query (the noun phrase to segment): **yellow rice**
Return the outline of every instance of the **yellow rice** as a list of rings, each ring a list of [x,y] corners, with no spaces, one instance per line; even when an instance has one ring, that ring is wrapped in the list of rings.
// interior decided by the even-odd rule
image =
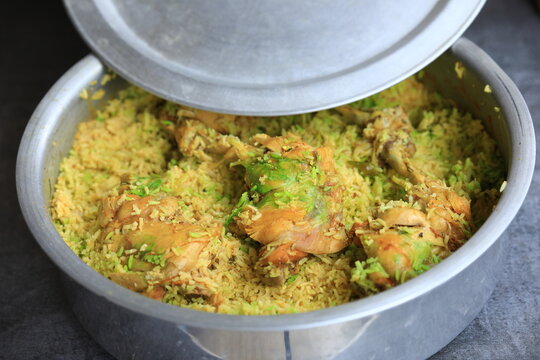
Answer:
[[[62,162],[51,207],[52,216],[59,232],[66,242],[84,262],[105,276],[115,272],[123,272],[126,253],[119,256],[114,252],[95,246],[101,232],[97,220],[100,199],[115,194],[122,175],[141,176],[159,174],[165,179],[173,194],[181,199],[183,216],[193,223],[208,224],[226,221],[243,189],[242,174],[225,164],[208,163],[181,156],[158,120],[149,109],[164,101],[135,87],[129,87],[113,99],[91,119],[80,124],[70,153]],[[183,297],[180,287],[169,285],[163,301],[192,309],[233,314],[277,314],[309,311],[338,305],[355,299],[350,280],[354,256],[350,250],[331,255],[311,256],[301,266],[297,277],[281,286],[265,286],[253,268],[257,258],[256,250],[237,236],[227,232],[223,236],[213,239],[201,254],[195,271],[184,275],[189,283],[203,283],[207,288],[220,292],[224,302],[218,306]],[[362,109],[383,108],[399,105],[408,113],[416,128],[412,135],[418,149],[413,159],[416,166],[447,183],[458,193],[472,199],[482,190],[500,187],[503,177],[502,163],[494,142],[485,132],[481,121],[460,112],[450,102],[426,90],[420,82],[411,78],[381,93],[353,104]],[[349,230],[353,223],[365,221],[375,209],[400,196],[400,189],[384,173],[376,176],[364,176],[354,164],[371,157],[371,146],[355,125],[346,125],[336,113],[322,111],[316,114],[271,118],[257,118],[239,126],[231,123],[228,131],[246,141],[253,135],[263,132],[273,136],[291,131],[312,146],[327,146],[333,148],[337,171],[345,190],[343,207],[344,223]]]

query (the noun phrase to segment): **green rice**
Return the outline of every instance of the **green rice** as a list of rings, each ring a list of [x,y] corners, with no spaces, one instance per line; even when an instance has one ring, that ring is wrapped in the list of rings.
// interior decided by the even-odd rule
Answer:
[[[102,229],[98,223],[100,199],[117,194],[123,175],[141,179],[141,192],[164,191],[178,198],[183,219],[189,223],[206,225],[225,224],[243,192],[243,173],[225,163],[203,162],[180,154],[164,129],[165,124],[156,117],[154,109],[163,104],[162,100],[135,87],[129,87],[112,100],[91,119],[80,124],[70,153],[62,162],[50,211],[62,238],[87,265],[109,278],[112,273],[132,271],[135,257],[122,249],[115,251],[97,245]],[[225,228],[222,235],[214,237],[201,253],[195,270],[181,275],[185,281],[182,285],[167,285],[164,302],[192,309],[232,314],[278,314],[310,311],[342,304],[363,296],[355,290],[351,277],[361,278],[366,276],[354,263],[361,260],[354,246],[336,254],[312,256],[302,260],[298,273],[291,276],[281,286],[266,286],[254,268],[258,255],[252,241],[239,237]],[[481,121],[459,111],[450,101],[430,92],[417,80],[411,78],[387,90],[350,105],[360,109],[380,109],[400,105],[416,127],[412,134],[417,150],[412,160],[416,166],[434,177],[442,180],[460,195],[472,200],[473,206],[483,191],[500,188],[505,176],[501,158],[494,142],[485,131]],[[371,157],[372,147],[355,124],[347,124],[337,112],[321,111],[317,113],[273,118],[247,118],[240,122],[224,124],[228,133],[246,141],[255,134],[265,133],[271,136],[293,133],[312,146],[332,147],[339,180],[344,185],[343,206],[343,222],[347,230],[357,223],[369,220],[374,211],[398,201],[414,205],[386,171],[367,175],[359,166]],[[220,294],[222,301],[217,306],[200,298],[185,297],[185,287],[203,284],[209,290]],[[175,104],[166,104],[172,113],[179,109]],[[150,262],[157,267],[162,259],[152,258]],[[144,183],[148,179],[161,179],[150,184]]]

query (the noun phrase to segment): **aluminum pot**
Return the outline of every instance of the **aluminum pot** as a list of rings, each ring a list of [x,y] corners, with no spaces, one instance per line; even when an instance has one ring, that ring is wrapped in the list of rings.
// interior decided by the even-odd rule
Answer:
[[[505,73],[478,47],[466,39],[460,39],[450,49],[424,70],[424,81],[445,96],[456,99],[458,106],[483,120],[487,129],[496,140],[508,167],[508,183],[496,208],[485,223],[466,244],[436,267],[408,282],[374,296],[331,308],[306,313],[271,316],[244,316],[207,313],[176,307],[152,300],[116,285],[83,263],[64,242],[55,229],[49,214],[49,204],[61,159],[68,153],[78,123],[88,118],[99,101],[91,104],[79,97],[80,91],[92,81],[100,79],[106,70],[101,62],[92,55],[86,57],[67,72],[44,97],[27,126],[19,151],[17,163],[17,189],[23,214],[33,234],[42,248],[62,271],[67,296],[76,315],[86,329],[106,350],[119,359],[215,359],[315,359],[324,358],[347,359],[393,359],[426,358],[446,345],[475,318],[494,288],[505,256],[502,234],[521,206],[532,178],[535,156],[534,132],[529,112],[519,91]],[[104,86],[109,97],[127,84],[118,78]],[[466,69],[462,77],[458,77],[455,70],[456,61],[462,63]]]

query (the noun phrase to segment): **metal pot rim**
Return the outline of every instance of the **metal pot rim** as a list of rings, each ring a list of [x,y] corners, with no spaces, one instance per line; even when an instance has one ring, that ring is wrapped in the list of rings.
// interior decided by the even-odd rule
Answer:
[[[239,331],[280,331],[323,326],[374,315],[409,301],[441,285],[461,272],[488,250],[511,222],[523,202],[532,179],[535,159],[535,140],[532,122],[526,103],[516,86],[492,59],[477,46],[465,38],[461,38],[449,50],[469,69],[477,74],[489,84],[508,122],[511,140],[510,163],[506,188],[496,208],[485,223],[463,247],[429,271],[403,284],[376,295],[334,307],[305,313],[268,316],[214,314],[177,307],[152,300],[121,287],[104,277],[85,264],[77,257],[58,234],[49,216],[41,180],[43,176],[42,160],[47,146],[51,141],[51,136],[41,136],[46,124],[61,121],[59,115],[68,102],[69,95],[78,94],[81,88],[101,73],[104,67],[93,54],[85,57],[60,78],[44,97],[35,111],[26,128],[18,153],[16,176],[17,190],[22,211],[28,225],[38,243],[59,268],[84,287],[118,305],[142,314],[186,326],[213,329],[225,329]]]

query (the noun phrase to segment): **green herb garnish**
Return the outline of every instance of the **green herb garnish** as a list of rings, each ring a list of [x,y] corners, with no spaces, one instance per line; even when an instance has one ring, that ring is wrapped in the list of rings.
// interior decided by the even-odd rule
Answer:
[[[289,284],[293,283],[298,277],[299,275],[297,274],[295,274],[290,276],[286,279],[286,283]]]

